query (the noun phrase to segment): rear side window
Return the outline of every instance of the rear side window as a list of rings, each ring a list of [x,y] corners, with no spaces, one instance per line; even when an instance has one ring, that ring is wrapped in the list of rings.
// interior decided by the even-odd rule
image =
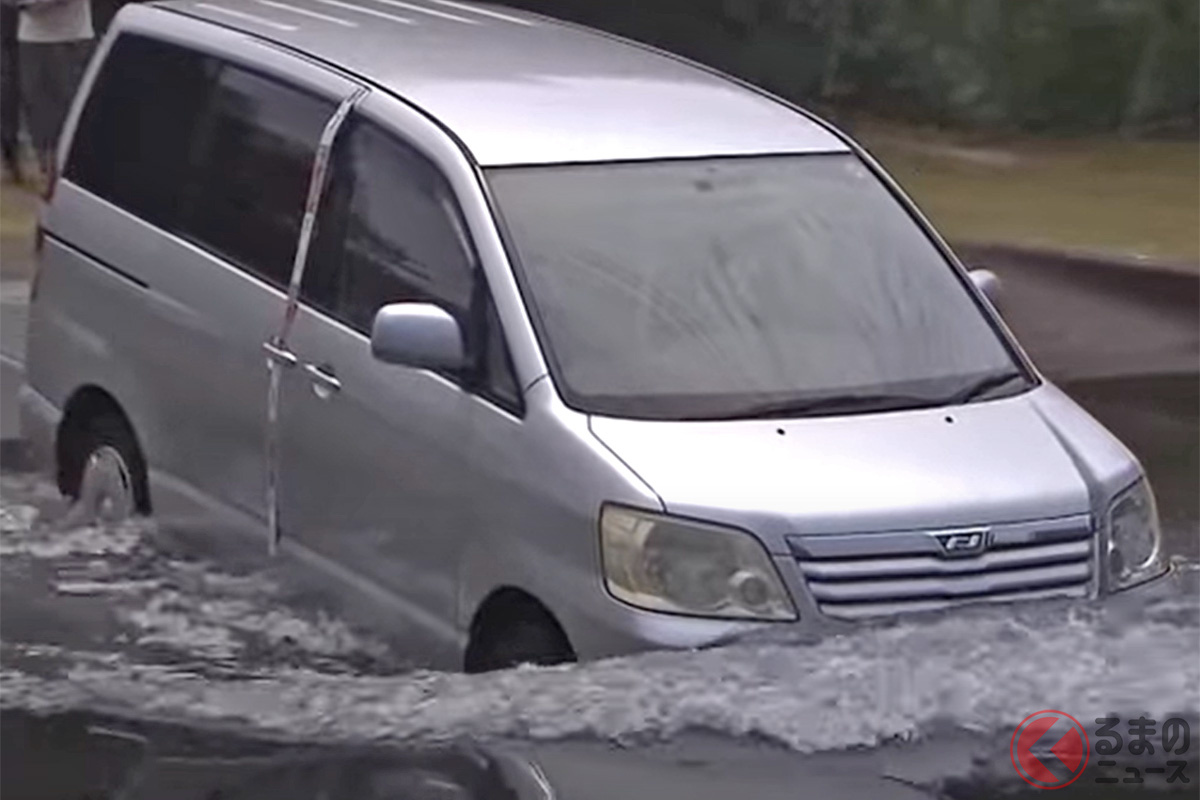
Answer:
[[[335,106],[333,102],[217,58],[143,36],[124,34],[115,42],[81,116],[65,175],[73,182],[149,222],[189,240],[278,286],[285,285],[290,274],[318,139]]]
[[[334,104],[269,78],[228,65],[221,68],[211,95],[210,110],[194,137],[194,157],[197,167],[187,190],[181,222],[184,234],[272,283],[284,286],[290,277],[316,147],[324,125],[334,110]]]
[[[177,225],[180,191],[189,170],[189,145],[206,105],[211,82],[219,66],[215,59],[163,42],[140,36],[123,35],[115,42],[94,85],[77,128],[64,176],[72,182],[160,227],[173,230]]]

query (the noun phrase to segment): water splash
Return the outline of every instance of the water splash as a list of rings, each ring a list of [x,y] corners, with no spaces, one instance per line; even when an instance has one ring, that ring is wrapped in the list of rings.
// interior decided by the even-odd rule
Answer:
[[[1196,601],[1196,570],[1183,564],[1170,590],[1148,601],[1100,606],[1064,602],[1014,607],[982,607],[871,626],[809,644],[781,639],[737,644],[699,652],[661,652],[567,667],[527,668],[480,676],[427,672],[373,677],[328,669],[318,658],[296,666],[294,660],[241,663],[237,670],[213,670],[212,664],[237,657],[246,640],[288,636],[309,654],[341,654],[364,645],[337,620],[305,618],[273,605],[271,593],[249,593],[238,575],[184,585],[170,559],[158,559],[160,584],[125,601],[125,622],[146,642],[165,641],[191,659],[187,664],[147,662],[137,650],[102,653],[6,642],[0,656],[0,704],[38,709],[97,708],[218,723],[286,738],[357,741],[441,742],[464,736],[549,740],[583,736],[618,740],[666,738],[693,728],[768,739],[799,752],[815,752],[921,738],[926,730],[947,725],[990,733],[1011,726],[1032,711],[1053,706],[1085,719],[1110,713],[1195,714],[1200,707],[1200,605]],[[115,563],[152,546],[143,535],[131,551],[91,532],[67,549],[76,553],[82,540]],[[22,559],[40,559],[47,550],[29,545],[15,523],[5,521],[0,531]],[[1,520],[38,520],[8,504]]]

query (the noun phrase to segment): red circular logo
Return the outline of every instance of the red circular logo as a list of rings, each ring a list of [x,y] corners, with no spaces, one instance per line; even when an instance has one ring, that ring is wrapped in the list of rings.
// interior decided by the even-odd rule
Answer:
[[[1072,783],[1085,771],[1090,753],[1089,740],[1083,726],[1071,715],[1055,710],[1042,710],[1029,715],[1014,730],[1010,745],[1010,754],[1014,768],[1023,780],[1031,785],[1045,789],[1059,789]]]

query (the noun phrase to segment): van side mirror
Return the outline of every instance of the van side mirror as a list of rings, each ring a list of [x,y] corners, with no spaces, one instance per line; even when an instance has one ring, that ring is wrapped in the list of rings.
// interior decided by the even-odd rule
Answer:
[[[379,309],[374,318],[371,335],[371,351],[374,358],[387,363],[416,368],[455,370],[465,366],[465,355],[461,328],[453,316],[435,304],[419,302],[403,302],[386,305]]]
[[[974,284],[996,309],[1000,311],[1002,290],[1001,281],[995,273],[987,269],[974,269],[969,272],[969,276]]]

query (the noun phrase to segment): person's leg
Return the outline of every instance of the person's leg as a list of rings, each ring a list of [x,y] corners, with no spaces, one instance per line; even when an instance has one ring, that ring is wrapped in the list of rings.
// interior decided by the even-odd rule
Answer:
[[[14,6],[4,5],[0,7],[0,157],[15,181],[21,182],[19,150],[20,110],[21,101],[20,94],[19,62],[17,50],[18,46],[16,35],[19,13]]]
[[[70,49],[57,42],[22,42],[20,47],[23,89],[27,103],[28,128],[43,179],[48,179],[52,172],[56,142],[67,100],[63,86],[69,72],[63,60]]]
[[[47,45],[53,51],[46,65],[45,88],[50,99],[46,122],[49,134],[43,154],[45,161],[43,168],[46,175],[51,174],[58,143],[66,118],[90,56],[92,40],[78,40]]]
[[[37,42],[21,42],[19,48],[21,87],[27,114],[27,126],[39,166],[45,167],[45,151],[52,146],[54,135],[52,129],[52,87],[47,87],[46,73],[52,63],[51,44]]]
[[[69,99],[65,86],[68,80],[70,50],[68,42],[54,42],[46,45],[47,53],[44,61],[43,88],[47,98],[46,116],[46,136],[39,150],[40,165],[44,176],[53,175],[53,167],[58,138]]]

